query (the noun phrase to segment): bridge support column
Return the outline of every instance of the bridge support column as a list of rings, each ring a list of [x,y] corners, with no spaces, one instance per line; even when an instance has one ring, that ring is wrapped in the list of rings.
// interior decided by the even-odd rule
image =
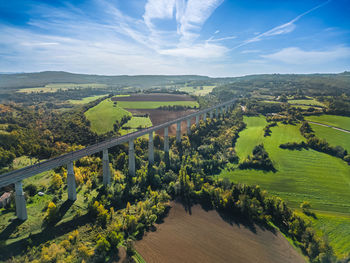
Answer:
[[[219,116],[219,111],[217,107],[215,110],[215,115],[217,119]]]
[[[213,119],[213,111],[210,111],[210,119]]]
[[[150,132],[149,135],[148,153],[149,164],[150,162],[151,166],[154,162],[154,149],[153,136],[153,132]]]
[[[203,121],[206,122],[207,117],[207,113],[205,112],[203,115]]]
[[[110,184],[110,173],[109,164],[108,149],[104,149],[103,152],[103,185],[106,186]]]
[[[177,143],[181,142],[181,122],[177,122],[176,135],[176,141]]]
[[[187,119],[187,135],[190,135],[191,133],[191,119]]]
[[[129,151],[128,155],[129,161],[129,175],[134,176],[135,176],[135,157],[134,142],[132,138],[129,142]]]
[[[196,126],[198,129],[199,125],[199,115],[197,115],[196,118]]]
[[[27,219],[27,215],[26,204],[25,198],[22,186],[22,181],[19,181],[15,183],[15,189],[16,197],[15,195],[16,210],[16,214],[18,218],[18,219],[23,220],[23,221]]]
[[[72,201],[74,201],[77,199],[76,188],[76,184],[74,171],[73,162],[69,162],[67,165],[67,181],[68,195],[68,199]]]
[[[165,127],[164,130],[164,152],[167,153],[169,152],[169,140],[168,131],[168,127]]]

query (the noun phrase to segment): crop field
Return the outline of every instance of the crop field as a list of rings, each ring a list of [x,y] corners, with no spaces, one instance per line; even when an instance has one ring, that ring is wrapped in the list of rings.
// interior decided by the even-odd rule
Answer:
[[[333,115],[322,115],[318,116],[306,116],[305,119],[309,121],[318,122],[324,124],[333,126],[348,130],[350,130],[350,117],[339,116]]]
[[[90,83],[79,84],[71,83],[51,83],[53,84],[48,84],[43,87],[27,88],[21,89],[17,92],[26,93],[36,93],[41,92],[46,93],[55,92],[59,90],[64,90],[82,88],[106,88],[107,86],[106,84]]]
[[[310,123],[310,125],[318,137],[324,139],[333,146],[341,146],[349,152],[350,152],[350,133],[348,133],[328,127],[322,126],[315,124]]]
[[[105,94],[103,95],[99,95],[87,97],[84,98],[79,100],[68,100],[69,103],[74,104],[86,104],[93,101],[108,95],[109,94]]]
[[[113,126],[116,121],[120,121],[123,116],[131,115],[131,113],[123,109],[117,105],[114,105],[114,102],[110,99],[106,99],[94,107],[90,108],[89,110],[84,113],[86,117],[91,123],[91,130],[98,134],[102,134],[113,130]]]
[[[288,100],[289,105],[290,104],[297,105],[303,105],[320,106],[325,106],[324,104],[314,99],[305,100],[305,99],[303,100]]]
[[[330,213],[341,213],[350,216],[350,166],[340,159],[329,155],[312,150],[287,150],[279,148],[280,143],[300,141],[304,139],[300,134],[299,130],[300,124],[295,126],[279,124],[279,126],[271,128],[272,132],[271,136],[264,138],[262,130],[265,125],[264,117],[245,117],[244,121],[247,123],[247,128],[241,132],[237,142],[237,153],[241,160],[250,152],[256,144],[263,143],[277,171],[276,173],[253,170],[243,170],[235,169],[232,171],[226,170],[222,172],[221,176],[231,179],[232,181],[250,184],[258,184],[263,188],[268,190],[271,194],[279,196],[285,200],[294,208],[298,208],[301,202],[305,201],[309,201],[315,210],[316,214],[320,211]],[[332,230],[325,225],[323,230],[327,233],[331,233]],[[350,241],[346,247],[347,251],[350,251]],[[350,231],[350,223],[345,230],[343,231]],[[338,253],[345,253],[346,250],[339,250]],[[243,142],[247,145],[247,149],[243,146]],[[320,227],[315,222],[315,227]]]
[[[117,103],[119,107],[127,109],[156,109],[163,106],[184,106],[192,108],[198,108],[199,104],[195,101],[118,101]]]
[[[158,125],[168,121],[176,119],[190,114],[196,111],[192,109],[191,109],[180,111],[173,111],[154,109],[127,109],[133,114],[148,114],[153,125]],[[168,130],[169,134],[169,135],[174,136],[176,135],[176,125],[171,125]],[[185,122],[181,122],[181,129],[182,133],[185,133],[187,127]],[[162,137],[164,133],[163,129],[155,132]],[[194,118],[191,122],[193,125],[195,122]]]
[[[165,218],[164,223],[157,225],[157,231],[148,233],[141,241],[136,242],[135,247],[138,252],[144,259],[147,263],[166,262],[232,262],[233,258],[235,263],[251,262],[305,262],[303,258],[288,242],[279,232],[272,233],[255,225],[255,232],[239,223],[234,223],[226,222],[215,210],[205,211],[199,205],[193,206],[189,213],[181,204],[173,203],[168,216]]]
[[[197,86],[195,87],[191,86],[187,86],[179,89],[179,91],[186,92],[190,94],[192,94],[198,96],[203,96],[208,94],[217,86]]]

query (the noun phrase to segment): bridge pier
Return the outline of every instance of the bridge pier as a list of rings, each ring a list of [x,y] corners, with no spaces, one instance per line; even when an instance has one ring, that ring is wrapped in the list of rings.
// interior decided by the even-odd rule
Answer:
[[[168,127],[165,127],[164,130],[164,152],[167,153],[169,152],[169,140],[168,131]]]
[[[132,138],[129,142],[129,151],[128,155],[129,161],[129,175],[134,176],[135,176],[135,157],[134,142]]]
[[[207,113],[205,112],[203,115],[203,121],[206,122],[207,117]]]
[[[191,133],[191,119],[187,119],[187,135],[190,135]]]
[[[196,126],[198,129],[199,125],[199,115],[197,115],[196,118]]]
[[[148,159],[150,164],[152,165],[154,162],[154,149],[153,136],[153,132],[150,132],[149,135],[148,153]]]
[[[73,162],[72,161],[67,164],[67,181],[68,195],[68,199],[72,201],[74,201],[77,199],[76,188],[76,184],[74,170]]]
[[[108,149],[104,149],[103,152],[103,185],[106,186],[110,184],[110,173],[109,164]]]
[[[26,201],[25,198],[22,185],[22,181],[17,181],[19,182],[15,182],[15,191],[16,197],[15,195],[16,210],[16,214],[18,218],[18,219],[23,220],[23,221],[27,219]]]
[[[215,115],[217,119],[219,116],[219,111],[217,107],[215,110]]]
[[[176,141],[177,143],[181,142],[181,122],[177,122],[176,135]]]
[[[213,111],[210,111],[209,116],[210,114],[210,119],[213,119]]]

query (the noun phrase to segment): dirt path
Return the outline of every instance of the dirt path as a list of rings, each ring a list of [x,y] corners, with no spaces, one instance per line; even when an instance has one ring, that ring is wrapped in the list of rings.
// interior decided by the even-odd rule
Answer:
[[[273,233],[255,226],[255,232],[241,225],[231,224],[223,220],[217,212],[213,210],[206,212],[199,205],[192,207],[190,215],[180,203],[173,204],[168,216],[163,224],[157,225],[157,231],[148,233],[141,241],[136,242],[135,247],[147,263],[164,262],[221,262],[250,263],[248,262],[270,263],[277,262],[292,263],[305,262],[303,258],[288,242],[279,232]]]
[[[308,121],[308,122],[313,124],[322,126],[332,128],[346,133],[350,133],[350,130],[348,130],[337,127],[325,124],[311,121]]]

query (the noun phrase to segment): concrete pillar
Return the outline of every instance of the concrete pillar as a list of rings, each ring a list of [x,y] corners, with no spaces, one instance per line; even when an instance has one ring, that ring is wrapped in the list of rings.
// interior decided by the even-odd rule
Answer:
[[[168,127],[165,127],[164,130],[164,152],[168,153],[169,151],[169,140],[168,131]]]
[[[148,155],[149,163],[152,164],[154,163],[154,149],[153,136],[153,132],[150,132],[149,135],[148,153]]]
[[[73,162],[69,162],[67,165],[67,177],[68,199],[72,201],[74,201],[77,199],[76,188],[75,174],[74,173]]]
[[[203,115],[203,121],[206,122],[207,117],[207,113],[205,112]]]
[[[210,111],[210,119],[213,119],[213,111]]]
[[[196,127],[200,126],[199,125],[199,115],[197,115],[196,118]]]
[[[190,135],[191,133],[191,119],[187,119],[187,135]]]
[[[15,183],[15,190],[16,196],[15,195],[16,208],[16,214],[19,220],[25,220],[27,219],[27,215],[26,204],[25,198],[22,186],[22,181],[19,181]]]
[[[128,154],[129,162],[129,175],[134,176],[135,176],[135,157],[134,142],[132,138],[129,142],[129,156]]]
[[[217,107],[215,110],[215,115],[217,119],[219,115],[219,111]]]
[[[176,135],[176,141],[177,143],[181,142],[181,122],[177,122]]]
[[[103,152],[103,185],[106,186],[110,184],[110,173],[109,164],[108,149],[104,149]]]

